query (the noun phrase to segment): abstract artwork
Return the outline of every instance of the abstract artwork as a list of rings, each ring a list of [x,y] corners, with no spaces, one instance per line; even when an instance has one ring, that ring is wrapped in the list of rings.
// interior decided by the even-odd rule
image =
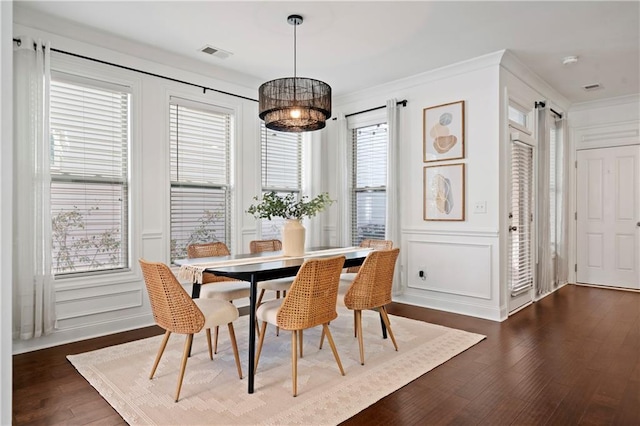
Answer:
[[[426,162],[457,159],[464,158],[465,154],[464,147],[464,100],[451,103],[445,104],[423,109],[423,161]]]
[[[460,163],[456,164],[425,166],[423,180],[424,194],[423,217],[425,221],[465,221],[465,164]]]

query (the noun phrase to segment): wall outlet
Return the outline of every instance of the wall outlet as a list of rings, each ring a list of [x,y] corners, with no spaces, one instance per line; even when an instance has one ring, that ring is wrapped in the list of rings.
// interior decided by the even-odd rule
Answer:
[[[486,212],[486,201],[476,201],[473,206],[473,212],[476,214],[485,214]]]

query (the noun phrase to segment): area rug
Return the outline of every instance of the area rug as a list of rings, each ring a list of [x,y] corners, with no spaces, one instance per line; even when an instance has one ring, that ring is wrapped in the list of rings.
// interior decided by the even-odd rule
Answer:
[[[241,425],[274,424],[335,425],[349,418],[389,394],[481,341],[486,336],[396,316],[389,316],[399,349],[396,353],[390,339],[382,339],[378,313],[363,311],[363,330],[365,353],[365,365],[360,365],[358,343],[353,331],[353,315],[351,311],[339,310],[339,317],[329,325],[346,374],[341,376],[328,343],[319,350],[320,328],[305,330],[303,357],[298,360],[298,397],[292,397],[291,390],[290,332],[282,331],[277,337],[275,327],[269,326],[255,379],[255,394],[247,394],[247,377],[239,380],[226,328],[221,326],[218,353],[210,361],[204,332],[195,336],[192,354],[188,362],[179,402],[174,402],[174,395],[185,336],[173,334],[153,380],[147,379],[162,337],[158,336],[68,357],[69,361],[125,420],[131,425],[191,425],[206,424]],[[245,315],[234,323],[242,362],[243,374],[247,374],[248,319]]]

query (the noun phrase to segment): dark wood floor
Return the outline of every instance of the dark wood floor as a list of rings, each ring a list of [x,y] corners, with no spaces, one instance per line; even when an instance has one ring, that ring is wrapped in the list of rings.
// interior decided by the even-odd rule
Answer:
[[[348,425],[424,425],[428,424],[539,425],[640,425],[640,293],[574,286],[569,285],[500,323],[394,303],[390,313],[484,334],[487,339],[383,399],[344,423]],[[122,419],[76,371],[65,356],[159,334],[161,329],[151,327],[14,356],[13,371],[13,421],[15,425],[38,424],[125,424]]]

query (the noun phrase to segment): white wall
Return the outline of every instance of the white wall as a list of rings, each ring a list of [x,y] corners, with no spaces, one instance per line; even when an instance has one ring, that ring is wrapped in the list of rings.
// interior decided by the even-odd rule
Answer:
[[[0,277],[0,424],[6,425],[11,424],[12,414],[12,317],[11,313],[12,289],[12,204],[6,201],[12,199],[12,141],[12,113],[13,105],[12,64],[13,50],[11,41],[12,37],[13,3],[9,1],[1,1],[0,6],[0,155],[0,212]]]
[[[485,56],[339,98],[334,99],[334,116],[364,110],[386,104],[386,99],[408,100],[407,107],[399,108],[400,144],[399,162],[401,171],[399,186],[401,241],[393,242],[402,249],[398,266],[401,270],[401,281],[395,290],[394,300],[432,308],[497,320],[501,319],[498,245],[499,157],[499,66],[503,51]],[[447,161],[440,164],[464,163],[466,176],[465,222],[423,221],[423,167],[435,163],[423,163],[423,108],[461,100],[465,100],[465,159]],[[325,169],[342,153],[336,151],[337,123],[332,121],[323,142],[327,151]],[[326,188],[332,195],[338,193],[339,184],[333,174],[327,173]],[[326,238],[329,243],[335,241],[337,230],[330,225],[338,222],[333,216],[326,227]],[[486,213],[474,213],[471,207],[477,202],[486,202]],[[426,279],[422,280],[418,275],[419,270],[425,270]]]

